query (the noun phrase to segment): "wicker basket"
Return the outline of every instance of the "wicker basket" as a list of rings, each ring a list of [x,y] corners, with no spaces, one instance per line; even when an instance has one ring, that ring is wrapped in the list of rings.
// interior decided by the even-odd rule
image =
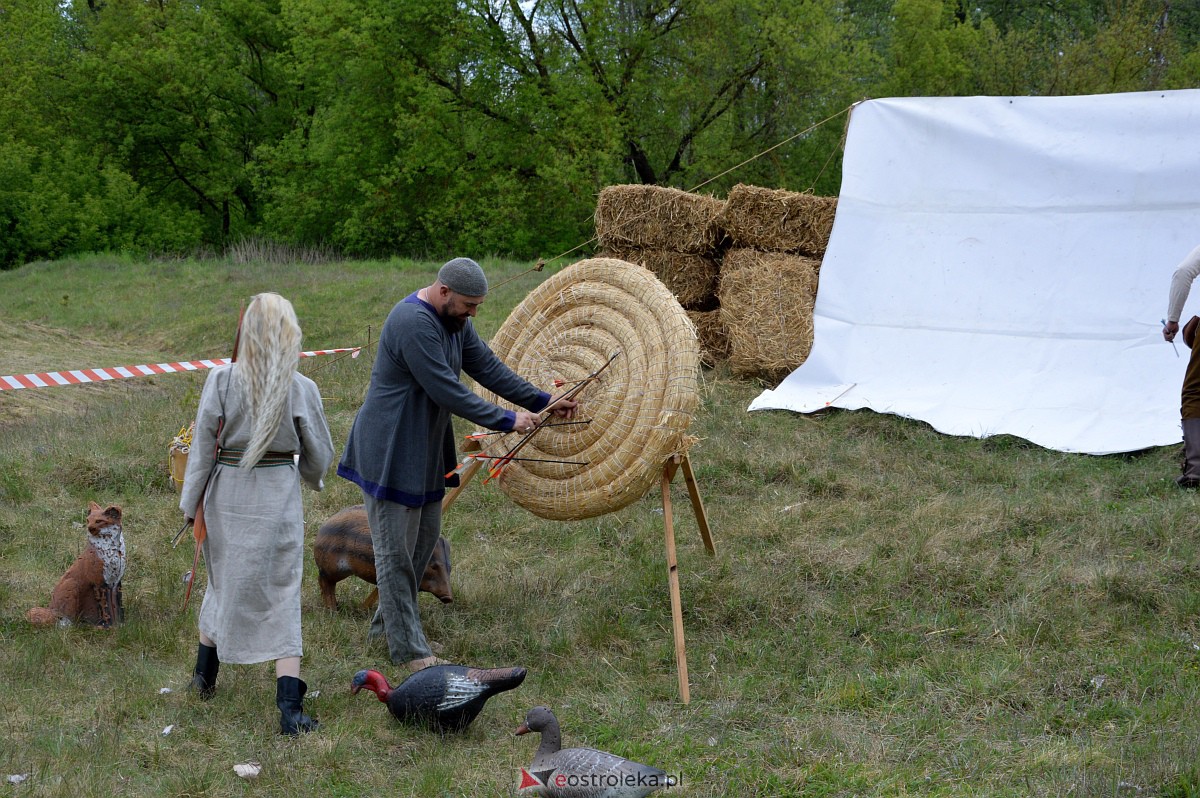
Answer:
[[[190,447],[194,429],[194,421],[189,426],[182,428],[172,441],[168,449],[168,469],[172,483],[178,492],[182,491]]]
[[[502,490],[516,503],[542,518],[574,521],[616,511],[641,498],[660,478],[665,459],[685,451],[692,439],[685,435],[698,403],[697,381],[699,354],[696,332],[686,313],[668,289],[648,270],[617,259],[595,258],[576,263],[546,280],[515,308],[491,342],[491,347],[510,367],[546,391],[557,394],[601,368],[617,352],[612,364],[581,391],[578,418],[589,423],[549,427],[536,433],[519,455],[530,459],[575,461],[579,464],[514,461],[506,465],[498,479]],[[512,433],[491,444],[487,454],[502,455],[520,440]],[[505,407],[513,406],[479,387],[481,397]]]

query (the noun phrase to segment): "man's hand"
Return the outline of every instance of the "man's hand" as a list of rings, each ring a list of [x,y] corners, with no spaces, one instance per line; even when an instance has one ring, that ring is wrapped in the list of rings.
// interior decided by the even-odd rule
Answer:
[[[569,420],[574,418],[579,405],[578,401],[564,398],[556,400],[552,399],[547,408],[557,417]]]
[[[1173,321],[1168,321],[1163,323],[1163,336],[1166,341],[1173,342],[1179,329],[1178,323]]]
[[[517,410],[513,427],[513,431],[520,433],[527,433],[533,430],[540,423],[541,419],[539,414],[521,410]]]
[[[571,419],[575,417],[579,402],[564,398],[552,399],[546,409],[558,418]],[[528,433],[538,426],[542,421],[541,414],[518,410],[512,430],[519,433]]]

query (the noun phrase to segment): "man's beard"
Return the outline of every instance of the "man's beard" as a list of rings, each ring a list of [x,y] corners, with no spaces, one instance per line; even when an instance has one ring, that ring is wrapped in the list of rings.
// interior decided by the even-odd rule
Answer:
[[[444,308],[439,313],[439,317],[443,325],[452,335],[462,331],[466,325],[466,320],[447,314]]]

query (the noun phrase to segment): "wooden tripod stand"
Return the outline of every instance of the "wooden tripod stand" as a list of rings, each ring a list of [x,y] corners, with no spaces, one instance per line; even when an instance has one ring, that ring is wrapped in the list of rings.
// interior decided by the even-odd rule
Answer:
[[[668,575],[678,679],[681,701],[685,704],[690,703],[690,695],[682,614],[682,604],[679,585],[670,485],[677,470],[682,470],[694,513],[708,555],[715,555],[715,550],[706,514],[688,455],[684,453],[673,455],[664,463],[661,485],[664,520],[664,528]]]
[[[685,704],[690,703],[690,696],[680,590],[670,486],[677,471],[682,471],[694,514],[708,555],[715,555],[715,550],[707,517],[688,455],[684,453],[672,455],[664,462],[661,480],[661,486],[666,554],[678,682],[681,701]],[[447,493],[442,502],[443,513],[454,503],[485,461],[473,458],[465,467],[460,477],[459,485]]]

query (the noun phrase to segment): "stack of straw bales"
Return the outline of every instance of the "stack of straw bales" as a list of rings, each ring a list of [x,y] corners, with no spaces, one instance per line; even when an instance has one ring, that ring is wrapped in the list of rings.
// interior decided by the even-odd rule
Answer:
[[[645,266],[676,296],[697,331],[703,364],[710,366],[727,358],[734,375],[771,380],[781,379],[806,360],[813,342],[813,314],[819,270],[832,227],[838,199],[738,184],[725,200],[658,186],[618,185],[601,191],[594,217],[601,255]]]
[[[715,221],[724,208],[723,201],[710,196],[650,185],[619,185],[606,188],[600,193],[595,214],[595,227],[601,255],[640,265],[650,270],[673,294],[697,327],[704,361],[710,366],[715,361],[705,337],[705,323],[698,320],[715,314],[723,233]],[[723,350],[725,345],[722,339],[714,345]]]
[[[730,369],[735,375],[778,381],[802,364],[811,351],[813,340],[813,314],[820,266],[828,241],[836,209],[837,199],[738,184],[731,191],[717,223],[732,242],[722,261],[719,292],[720,322],[728,338]]]
[[[710,366],[728,356],[728,344],[720,324],[717,298],[721,252],[725,236],[716,222],[726,203],[713,197],[664,187],[641,185],[619,185],[606,188],[600,193],[595,214],[596,231],[602,255],[641,265],[654,273],[675,296],[697,329],[703,362]]]
[[[799,253],[819,258],[824,255],[833,223],[837,204],[837,198],[737,184],[730,192],[718,222],[722,230],[732,241],[733,247],[748,247],[770,252]]]

